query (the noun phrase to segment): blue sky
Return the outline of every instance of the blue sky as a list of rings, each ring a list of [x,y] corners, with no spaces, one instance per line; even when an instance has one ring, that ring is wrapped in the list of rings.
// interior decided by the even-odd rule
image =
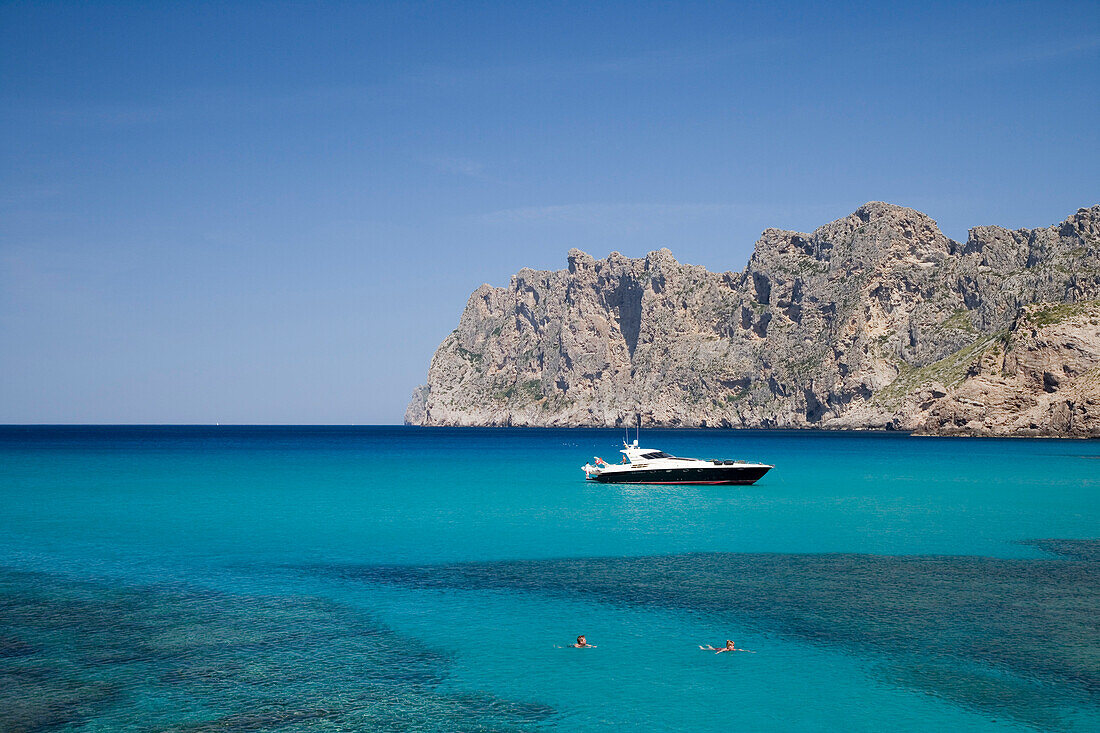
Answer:
[[[742,269],[763,228],[811,229],[876,199],[923,209],[957,240],[973,225],[1048,226],[1100,197],[1100,3],[1088,3],[454,3],[0,3],[0,422],[276,423],[399,423],[412,388],[423,381],[431,355],[479,283],[503,284],[520,267],[562,268],[569,247],[637,256],[667,245],[679,259],[720,271]]]

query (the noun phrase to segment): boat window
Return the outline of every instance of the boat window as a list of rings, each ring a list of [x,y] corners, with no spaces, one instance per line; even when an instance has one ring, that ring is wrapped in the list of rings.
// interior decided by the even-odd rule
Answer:
[[[642,455],[642,458],[646,459],[669,458],[674,457],[664,452],[657,451],[648,453]]]

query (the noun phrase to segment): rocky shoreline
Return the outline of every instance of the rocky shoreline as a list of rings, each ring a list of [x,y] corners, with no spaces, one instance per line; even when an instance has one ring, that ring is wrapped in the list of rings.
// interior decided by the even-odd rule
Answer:
[[[888,429],[928,435],[1100,437],[1100,205],[1080,210],[1056,226],[1038,229],[973,228],[964,244],[945,237],[932,219],[912,209],[874,201],[811,233],[766,229],[744,271],[719,273],[677,262],[667,249],[634,260],[614,252],[602,261],[571,249],[565,271],[520,270],[506,288],[483,285],[472,294],[456,328],[442,343],[432,359],[427,382],[415,391],[404,420],[414,425],[621,426],[641,415],[643,425],[669,427]]]

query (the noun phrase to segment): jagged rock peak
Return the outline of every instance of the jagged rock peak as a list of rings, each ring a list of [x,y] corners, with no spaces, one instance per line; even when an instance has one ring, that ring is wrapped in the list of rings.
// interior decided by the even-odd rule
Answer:
[[[870,201],[857,208],[852,215],[865,222],[886,217],[897,218],[924,219],[936,223],[924,213],[912,208],[881,201]]]
[[[613,265],[628,266],[633,262],[643,263],[647,269],[658,266],[662,263],[674,265],[679,264],[672,252],[667,248],[651,251],[641,258],[631,258],[617,251],[610,252],[606,258],[599,260],[584,251],[577,248],[571,248],[567,255],[567,272],[573,274],[596,267]],[[528,271],[525,267],[521,272]]]
[[[571,248],[568,253],[567,257],[568,269],[569,273],[575,273],[580,269],[591,267],[595,263],[595,259],[587,253],[577,248]]]
[[[942,234],[935,220],[917,210],[883,202],[873,201],[864,204],[850,214],[823,225],[809,233],[771,228],[764,231],[755,246],[749,265],[750,270],[757,269],[772,257],[788,258],[809,257],[827,263],[839,256],[842,265],[862,267],[883,259],[908,258],[920,261],[939,261],[960,246]]]

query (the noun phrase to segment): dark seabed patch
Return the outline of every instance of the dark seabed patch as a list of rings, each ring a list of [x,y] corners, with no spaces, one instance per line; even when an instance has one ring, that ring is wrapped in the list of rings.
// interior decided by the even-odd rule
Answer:
[[[969,556],[882,556],[851,554],[688,554],[671,556],[520,561],[422,566],[315,566],[308,570],[343,579],[430,589],[510,590],[579,597],[626,606],[652,606],[704,613],[853,652],[881,655],[883,673],[893,682],[973,708],[1042,728],[1073,727],[1075,711],[1095,720],[1100,693],[1100,540],[1043,540],[1030,544],[1063,556],[1055,559],[1005,559]]]
[[[486,695],[450,694],[439,689],[449,667],[446,658],[337,604],[314,598],[241,596],[163,587],[114,589],[101,584],[72,582],[46,575],[0,570],[0,731],[34,733],[94,723],[98,729],[128,728],[155,731],[223,732],[273,730],[526,730],[549,719],[553,711],[546,706],[503,700]]]
[[[1021,542],[1020,544],[1037,548],[1051,554],[1073,559],[1100,563],[1100,541],[1053,539],[1039,539]]]

